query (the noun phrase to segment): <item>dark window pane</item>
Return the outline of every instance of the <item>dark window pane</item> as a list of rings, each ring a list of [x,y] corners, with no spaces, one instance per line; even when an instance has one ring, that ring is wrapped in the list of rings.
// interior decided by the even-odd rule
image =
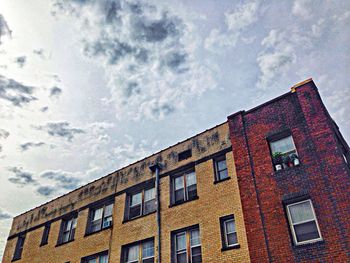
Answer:
[[[177,254],[177,262],[175,263],[187,263],[187,253],[180,253],[182,254]]]
[[[238,242],[237,238],[237,234],[235,233],[231,233],[233,234],[228,234],[227,236],[227,240],[228,244],[227,245],[229,246],[235,244],[239,243]]]
[[[141,205],[136,205],[138,206],[130,207],[129,218],[133,218],[141,215]]]
[[[147,214],[156,210],[156,206],[155,199],[153,199],[144,203],[144,214]]]
[[[320,238],[315,221],[311,221],[313,222],[309,222],[297,225],[294,226],[295,231],[298,243],[299,242]]]
[[[143,259],[142,263],[154,263],[154,258],[146,258],[148,259]]]
[[[180,202],[184,201],[184,190],[183,188],[179,190],[176,190],[175,193],[175,202],[178,203],[176,202]]]
[[[202,262],[202,258],[201,255],[196,255],[198,256],[192,256],[192,263],[201,263]]]
[[[93,232],[99,231],[101,228],[102,219],[98,219],[100,220],[93,221],[91,222],[91,226],[90,231]]]
[[[187,186],[188,199],[190,200],[196,197],[197,196],[197,192],[196,185],[192,185],[188,187]]]

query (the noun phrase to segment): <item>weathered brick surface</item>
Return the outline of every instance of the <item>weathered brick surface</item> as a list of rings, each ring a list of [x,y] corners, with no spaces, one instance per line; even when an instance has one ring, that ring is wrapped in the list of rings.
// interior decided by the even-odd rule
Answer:
[[[311,80],[295,88],[296,92],[292,92],[247,112],[241,112],[229,118],[230,134],[236,166],[243,208],[250,254],[252,262],[305,262],[348,262],[350,249],[350,188],[349,169],[342,157],[339,145],[335,136],[334,125],[321,100],[316,87]],[[282,201],[302,194],[308,194],[312,200],[323,238],[322,242],[301,246],[294,246],[289,231],[289,227]],[[280,171],[274,172],[266,137],[287,129],[291,130],[301,162],[300,166]],[[249,152],[252,160],[249,164]]]

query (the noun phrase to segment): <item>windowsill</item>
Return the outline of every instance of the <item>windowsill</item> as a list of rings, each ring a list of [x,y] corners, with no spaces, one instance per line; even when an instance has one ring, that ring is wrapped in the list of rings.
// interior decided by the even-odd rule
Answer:
[[[57,247],[70,243],[74,241],[76,239],[73,239],[66,242],[58,243],[57,243],[55,247]]]
[[[48,242],[44,243],[42,243],[41,242],[40,247],[44,246],[48,244]]]
[[[289,167],[279,170],[275,170],[273,171],[277,174],[282,173],[286,171],[289,171],[295,169],[299,169],[297,168],[301,167],[301,164],[300,164],[293,166]]]
[[[112,228],[113,224],[109,226],[93,232],[86,232],[84,236],[85,237],[95,234],[99,233],[105,230],[110,229]]]
[[[297,249],[298,248],[305,248],[316,245],[323,244],[326,242],[322,239],[318,239],[320,240],[311,241],[307,243],[298,244],[294,244],[293,247],[293,248]]]
[[[155,211],[150,212],[146,214],[135,217],[128,219],[124,219],[122,222],[122,224],[126,223],[130,221],[137,220],[137,219],[145,217],[152,214],[156,213],[156,209]]]
[[[215,179],[214,184],[217,184],[231,179],[231,177],[227,177],[225,178],[220,180],[216,180]]]
[[[185,201],[172,204],[169,205],[169,208],[176,206],[181,205],[185,203],[186,203],[199,199],[198,195],[196,196],[191,199]]]
[[[231,246],[225,247],[224,247],[220,250],[223,251],[221,252],[230,250],[235,249],[239,249],[240,248],[240,244],[236,244]]]
[[[13,259],[10,261],[13,262],[17,261],[21,259],[21,257]]]

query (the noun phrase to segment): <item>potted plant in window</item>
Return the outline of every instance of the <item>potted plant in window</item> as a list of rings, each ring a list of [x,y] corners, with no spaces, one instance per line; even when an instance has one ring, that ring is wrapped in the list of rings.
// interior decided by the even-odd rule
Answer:
[[[282,153],[280,152],[275,152],[275,154],[274,152],[272,156],[273,160],[273,164],[275,165],[275,170],[281,170],[282,168]]]
[[[282,163],[283,169],[285,169],[289,167],[291,161],[289,157],[290,156],[286,154],[282,156]]]
[[[291,153],[289,156],[290,159],[294,166],[298,166],[300,163],[298,155],[295,153]]]

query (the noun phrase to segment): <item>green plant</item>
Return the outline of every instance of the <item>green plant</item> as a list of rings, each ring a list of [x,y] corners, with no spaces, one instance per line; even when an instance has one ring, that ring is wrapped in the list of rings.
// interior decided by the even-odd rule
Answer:
[[[275,165],[283,163],[282,162],[282,153],[280,152],[276,152],[272,154],[273,162]]]

